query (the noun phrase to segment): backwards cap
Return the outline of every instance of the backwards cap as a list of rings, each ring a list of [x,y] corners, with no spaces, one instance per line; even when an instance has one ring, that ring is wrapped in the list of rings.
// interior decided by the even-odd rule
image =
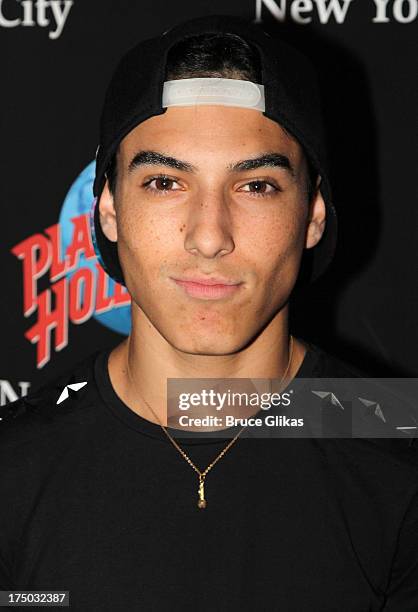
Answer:
[[[92,232],[94,245],[100,261],[106,272],[118,282],[124,283],[116,243],[108,240],[104,234],[100,223],[98,201],[106,180],[106,171],[122,139],[140,123],[153,116],[163,114],[169,104],[181,100],[181,93],[167,89],[176,82],[165,82],[168,51],[178,42],[190,36],[214,33],[231,33],[240,36],[258,50],[262,76],[262,87],[257,84],[258,90],[264,99],[253,105],[288,131],[302,146],[311,164],[321,177],[320,189],[326,205],[326,225],[322,238],[316,246],[304,251],[298,283],[305,284],[313,281],[323,273],[334,255],[337,236],[337,217],[332,201],[326,161],[324,137],[317,80],[312,66],[305,56],[284,42],[273,38],[258,25],[247,22],[239,17],[214,15],[190,20],[182,23],[154,38],[142,41],[124,55],[118,65],[107,90],[100,125],[100,141],[96,156],[96,172],[93,190],[97,202],[92,211]],[[234,93],[229,101],[222,97],[218,88],[218,104],[252,105],[243,99],[246,95],[245,89]],[[193,103],[193,91],[188,90],[189,96],[187,104]],[[208,82],[215,79],[188,79],[188,81]],[[227,79],[216,79],[220,84]]]

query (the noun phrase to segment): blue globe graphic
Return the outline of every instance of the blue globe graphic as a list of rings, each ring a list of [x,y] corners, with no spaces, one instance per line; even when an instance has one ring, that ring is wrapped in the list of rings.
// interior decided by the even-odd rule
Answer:
[[[89,213],[93,202],[93,186],[95,171],[95,161],[93,161],[83,170],[72,184],[64,200],[59,219],[59,223],[61,227],[61,243],[63,254],[72,242],[73,226],[71,219],[78,216]],[[93,313],[93,318],[106,327],[121,334],[128,335],[131,328],[131,312],[130,305],[118,306],[104,313]],[[97,278],[96,259],[86,259],[84,253],[79,257],[77,268],[68,273],[69,278],[80,268],[89,268]],[[114,288],[115,281],[109,277],[108,290],[108,294],[112,296]]]

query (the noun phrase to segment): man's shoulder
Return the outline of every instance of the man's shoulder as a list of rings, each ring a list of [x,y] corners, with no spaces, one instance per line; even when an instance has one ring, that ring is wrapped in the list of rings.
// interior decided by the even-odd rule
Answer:
[[[316,358],[309,377],[317,379],[323,394],[316,393],[322,400],[324,410],[331,414],[333,409],[344,421],[344,412],[351,411],[345,415],[349,419],[352,435],[356,442],[354,446],[349,444],[349,448],[368,446],[370,450],[387,454],[416,470],[418,463],[418,413],[414,405],[407,396],[399,391],[394,378],[379,378],[370,376],[364,367],[355,365],[315,344],[306,342]],[[402,380],[397,379],[402,390]],[[331,420],[337,426],[338,420]],[[409,381],[405,381],[405,391]],[[327,396],[326,391],[331,391]],[[326,382],[329,387],[325,387]]]
[[[80,422],[80,417],[92,403],[92,399],[95,394],[94,371],[94,364],[98,355],[104,351],[95,351],[79,361],[70,369],[48,381],[36,390],[17,400],[0,407],[0,446],[2,450],[11,446],[24,445],[47,434],[54,436],[61,430],[68,431],[72,423]]]
[[[307,348],[315,358],[315,362],[312,376],[319,376],[325,378],[350,378],[367,377],[367,373],[364,367],[358,363],[354,364],[317,344],[306,340],[303,341]]]

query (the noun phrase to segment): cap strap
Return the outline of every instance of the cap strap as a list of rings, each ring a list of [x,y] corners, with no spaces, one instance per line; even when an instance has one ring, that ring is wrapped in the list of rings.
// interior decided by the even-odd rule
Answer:
[[[250,108],[264,112],[265,108],[264,86],[248,81],[235,79],[217,78],[192,78],[186,79],[172,80],[164,82],[162,101],[162,107],[176,106],[209,105],[240,106],[238,107]]]

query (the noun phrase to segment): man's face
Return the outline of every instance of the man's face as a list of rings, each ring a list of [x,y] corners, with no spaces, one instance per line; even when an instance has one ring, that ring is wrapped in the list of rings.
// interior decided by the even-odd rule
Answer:
[[[118,241],[119,255],[127,287],[132,297],[133,319],[142,312],[156,329],[171,345],[187,353],[216,355],[228,354],[241,350],[278,316],[286,304],[296,280],[304,247],[314,246],[322,234],[325,209],[319,192],[309,207],[306,190],[306,162],[300,145],[275,123],[255,110],[221,106],[197,106],[192,108],[171,106],[163,115],[150,118],[131,131],[121,143],[118,156],[117,186],[113,197],[105,187],[100,204],[102,226],[108,238]],[[218,276],[236,286],[206,288],[177,282],[173,279],[206,279]],[[314,210],[320,225],[310,221]]]

